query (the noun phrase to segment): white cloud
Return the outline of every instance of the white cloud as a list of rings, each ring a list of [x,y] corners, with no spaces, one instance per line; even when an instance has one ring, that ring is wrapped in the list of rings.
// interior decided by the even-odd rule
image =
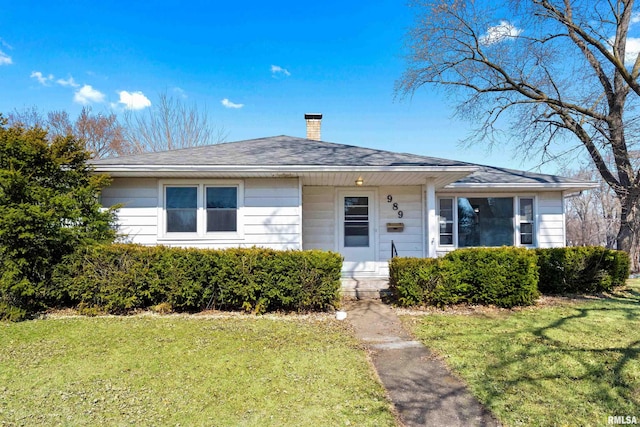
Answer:
[[[288,70],[281,67],[277,65],[271,65],[271,72],[273,76],[275,76],[281,74],[286,76],[290,76],[291,74]]]
[[[13,63],[11,57],[0,50],[0,65],[9,65]]]
[[[512,24],[506,21],[500,21],[499,25],[489,27],[485,35],[484,35],[479,38],[479,42],[483,45],[491,45],[497,43],[519,36],[523,30],[518,28]]]
[[[7,54],[0,50],[0,66],[3,65],[9,65],[13,63],[12,58]],[[12,46],[10,45],[1,38],[0,39],[0,45],[9,50],[13,50]]]
[[[633,65],[635,62],[637,57],[640,52],[640,38],[628,37],[625,52],[625,65]]]
[[[628,66],[632,66],[635,62],[637,57],[640,52],[640,38],[628,37],[626,46],[625,50],[625,54],[624,63]],[[615,36],[612,36],[608,41],[610,46],[613,47],[615,40]],[[609,49],[610,53],[613,49]]]
[[[120,91],[119,94],[120,98],[119,103],[124,104],[126,109],[131,110],[140,110],[151,106],[151,101],[140,91],[132,92],[124,91]]]
[[[78,83],[77,84],[71,75],[68,79],[60,79],[56,80],[56,83],[62,86],[69,87],[79,87],[80,85]]]
[[[90,85],[85,85],[81,88],[75,92],[74,101],[81,104],[88,104],[94,102],[104,102],[105,95],[99,91],[95,89]]]
[[[48,86],[50,81],[54,78],[53,75],[49,74],[48,76],[43,75],[42,72],[38,71],[33,71],[30,76],[31,78],[35,78],[39,83],[45,86]]]
[[[243,107],[245,105],[243,104],[239,104],[231,102],[229,99],[226,98],[222,100],[221,103],[224,107],[234,109],[239,109]]]
[[[183,89],[179,87],[174,87],[173,90],[174,93],[178,96],[183,99],[187,99],[188,97]]]
[[[631,17],[631,24],[639,23],[640,21],[640,12],[634,12]]]

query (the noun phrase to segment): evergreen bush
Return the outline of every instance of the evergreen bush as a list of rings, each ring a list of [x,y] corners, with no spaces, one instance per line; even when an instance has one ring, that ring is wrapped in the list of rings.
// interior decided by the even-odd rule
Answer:
[[[627,253],[608,249],[601,247],[591,246],[593,247],[573,247],[542,249],[536,249],[540,275],[539,290],[545,294],[563,294],[572,293],[591,294],[609,291],[615,287],[623,285],[629,276],[630,261]]]
[[[51,276],[56,266],[65,255],[73,252],[76,248],[97,243],[110,242],[115,238],[114,211],[102,209],[97,197],[101,189],[108,184],[108,177],[101,175],[94,175],[88,163],[91,153],[86,150],[82,141],[72,136],[48,138],[47,131],[38,127],[28,128],[18,125],[7,126],[7,122],[0,114],[0,319],[18,320],[46,306],[46,289],[51,286]]]
[[[629,275],[630,261],[626,252],[610,250],[602,247],[573,247],[529,250],[524,248],[504,247],[500,248],[473,248],[456,250],[439,259],[405,258],[393,258],[390,262],[390,286],[392,295],[396,303],[402,306],[427,305],[445,306],[458,303],[489,304],[501,307],[509,307],[533,304],[539,293],[548,294],[566,294],[571,293],[590,294],[604,292],[624,284]]]
[[[390,262],[390,289],[397,303],[403,306],[419,305],[423,304],[441,306],[462,303],[493,305],[501,307],[509,307],[533,304],[538,296],[536,285],[538,280],[536,254],[532,251],[522,248],[506,247],[502,248],[477,248],[456,250],[439,259],[401,258],[393,258]]]
[[[339,305],[340,295],[342,259],[339,254],[320,251],[282,251],[260,248],[237,248],[221,250],[174,248],[159,246],[150,247],[128,244],[115,244],[84,248],[66,258],[54,274],[54,291],[50,296],[63,305],[96,307],[109,313],[125,313],[135,309],[145,309],[162,305],[178,311],[199,311],[207,307],[231,310],[241,310],[259,313],[278,310],[293,311],[322,310]]]

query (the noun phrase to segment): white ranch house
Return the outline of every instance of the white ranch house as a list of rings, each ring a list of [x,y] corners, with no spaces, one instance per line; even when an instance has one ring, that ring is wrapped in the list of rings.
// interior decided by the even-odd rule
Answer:
[[[489,246],[561,247],[565,244],[564,198],[568,195],[593,187],[594,183],[561,177],[479,165],[462,162],[319,141],[320,115],[307,115],[307,138],[280,136],[93,161],[97,172],[110,174],[113,179],[111,186],[102,191],[103,206],[123,205],[118,214],[120,230],[132,243],[213,248],[262,246],[277,249],[319,249],[340,252],[344,258],[343,277],[345,290],[379,288],[388,277],[388,262],[392,255],[392,241],[399,257],[435,257],[460,247]]]

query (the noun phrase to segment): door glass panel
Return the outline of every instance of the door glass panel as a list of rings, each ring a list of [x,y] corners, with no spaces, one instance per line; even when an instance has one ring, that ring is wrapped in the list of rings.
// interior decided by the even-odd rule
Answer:
[[[344,247],[369,247],[369,220],[368,197],[344,197]]]

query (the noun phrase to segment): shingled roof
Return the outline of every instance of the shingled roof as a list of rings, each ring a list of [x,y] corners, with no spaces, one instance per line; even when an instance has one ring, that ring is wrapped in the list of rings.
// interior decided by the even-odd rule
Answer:
[[[281,135],[277,136],[174,150],[95,160],[94,165],[212,165],[229,165],[316,166],[469,166],[470,164],[451,160],[365,148],[361,147],[293,137]]]
[[[116,173],[123,177],[128,170],[133,174],[137,171],[170,170],[174,175],[181,170],[217,170],[234,168],[240,171],[251,171],[266,168],[270,170],[280,169],[291,172],[330,171],[341,171],[352,169],[375,171],[398,171],[407,173],[425,171],[459,172],[461,178],[444,187],[452,190],[477,187],[490,188],[504,188],[535,187],[560,188],[576,190],[594,187],[594,183],[559,176],[534,173],[425,156],[387,151],[281,135],[277,136],[160,152],[148,153],[95,160],[93,164],[98,172]]]

